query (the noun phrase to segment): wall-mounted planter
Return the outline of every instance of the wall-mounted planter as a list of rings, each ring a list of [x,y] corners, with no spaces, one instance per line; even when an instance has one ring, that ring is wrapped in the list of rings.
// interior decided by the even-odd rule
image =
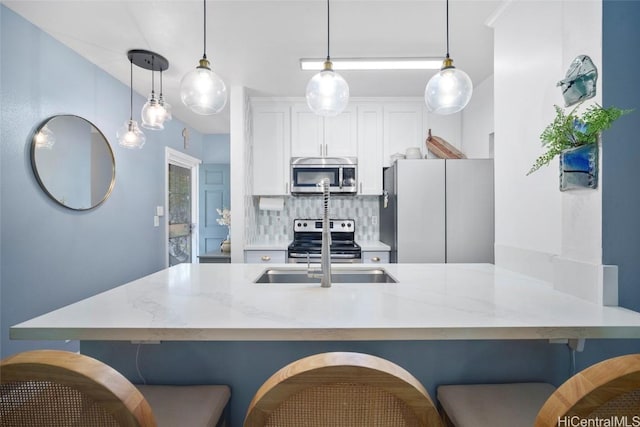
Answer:
[[[588,144],[563,151],[560,156],[560,190],[565,191],[574,189],[597,188],[598,178],[598,144]]]

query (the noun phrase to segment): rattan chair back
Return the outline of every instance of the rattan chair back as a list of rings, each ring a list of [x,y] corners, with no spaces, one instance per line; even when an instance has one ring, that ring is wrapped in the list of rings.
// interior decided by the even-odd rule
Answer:
[[[0,362],[0,425],[4,427],[13,426],[80,426],[87,427],[102,426],[148,427],[157,426],[150,407],[139,391],[121,374],[109,366],[93,358],[72,352],[53,350],[34,350],[8,357]]]
[[[539,412],[536,420],[535,427],[548,427],[562,425],[596,425],[596,418],[609,425],[632,425],[640,422],[640,354],[631,354],[605,360],[590,367],[573,376],[558,388],[545,403]],[[584,424],[575,424],[580,422]]]
[[[244,423],[245,427],[303,427],[347,426],[352,427],[421,427],[442,425],[435,406],[421,383],[407,371],[390,361],[366,354],[342,352],[334,352],[309,356],[285,366],[268,379],[258,390],[249,407]]]

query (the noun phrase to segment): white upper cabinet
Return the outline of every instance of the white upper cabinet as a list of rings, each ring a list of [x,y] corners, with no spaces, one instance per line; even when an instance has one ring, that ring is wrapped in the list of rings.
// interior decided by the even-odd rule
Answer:
[[[425,142],[428,129],[432,129],[433,135],[439,136],[460,149],[461,133],[461,114],[440,116],[427,113],[422,98],[397,98],[390,100],[382,98],[367,98],[354,101],[338,116],[325,118],[312,113],[301,98],[264,99],[252,100],[253,114],[252,118],[253,132],[252,158],[253,170],[253,195],[289,195],[290,157],[358,157],[358,195],[380,195],[382,191],[382,168],[391,165],[390,156],[396,153],[405,154],[408,147],[418,147],[424,157],[427,153]]]
[[[385,167],[390,165],[390,156],[397,153],[405,154],[407,148],[414,147],[419,147],[423,154],[426,150],[425,142],[426,134],[423,135],[423,107],[424,103],[420,101],[409,101],[397,103],[384,103],[384,142],[383,163]]]
[[[324,125],[323,118],[310,111],[306,104],[293,104],[291,108],[292,121],[291,126],[291,157],[317,157],[323,155],[324,145]]]
[[[355,157],[358,155],[357,146],[357,130],[356,107],[348,106],[342,113],[337,116],[324,118],[324,157]]]
[[[290,106],[284,103],[258,102],[252,104],[252,125],[253,131],[252,152],[253,174],[253,195],[289,195],[290,125]]]
[[[363,195],[378,195],[382,194],[383,184],[382,180],[383,176],[382,172],[383,156],[383,108],[379,103],[363,104],[357,106],[357,110],[358,170],[358,194]]]
[[[292,118],[291,131],[291,157],[357,157],[357,140],[356,111],[355,107],[348,107],[339,115],[335,117],[324,118],[311,112],[306,104],[296,102],[291,109]]]

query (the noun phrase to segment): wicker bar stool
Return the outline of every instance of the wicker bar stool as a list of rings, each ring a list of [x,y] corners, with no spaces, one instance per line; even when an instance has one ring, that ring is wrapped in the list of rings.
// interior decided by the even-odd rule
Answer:
[[[580,420],[617,418],[617,422],[623,422],[625,416],[627,423],[640,422],[640,354],[631,354],[606,360],[592,366],[571,377],[557,389],[545,383],[480,384],[470,385],[446,385],[438,387],[438,400],[441,406],[443,421],[447,427],[528,427],[532,425],[536,427],[550,427],[587,424],[577,424]]]
[[[230,396],[229,387],[218,385],[184,386],[141,386],[141,391],[113,368],[91,357],[67,351],[49,350],[37,350],[20,353],[3,359],[0,365],[0,426],[80,426],[84,427],[105,426],[144,427],[167,426],[191,426],[212,427],[226,425],[225,408]]]
[[[367,427],[441,426],[439,415],[427,392],[417,379],[404,369],[387,360],[366,354],[342,352],[317,354],[298,360],[282,368],[268,379],[256,393],[249,407],[244,423],[245,427],[260,427],[264,426],[279,427],[323,427],[334,426]]]

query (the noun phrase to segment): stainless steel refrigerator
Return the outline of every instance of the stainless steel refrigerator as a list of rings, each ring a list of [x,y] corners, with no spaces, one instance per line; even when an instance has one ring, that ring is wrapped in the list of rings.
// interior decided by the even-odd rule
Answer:
[[[398,161],[384,171],[384,192],[380,202],[380,240],[391,246],[390,261],[404,263],[494,263],[494,172],[492,159],[412,159]]]

